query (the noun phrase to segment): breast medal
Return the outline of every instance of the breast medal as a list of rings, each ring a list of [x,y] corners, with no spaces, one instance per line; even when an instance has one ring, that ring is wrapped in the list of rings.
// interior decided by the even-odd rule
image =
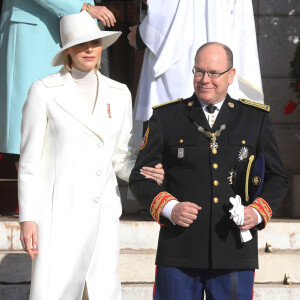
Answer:
[[[179,159],[185,158],[184,157],[184,148],[180,147],[182,148],[178,148],[177,157]]]
[[[226,124],[221,125],[220,128],[213,133],[209,132],[211,131],[206,131],[203,127],[199,125],[194,121],[194,124],[200,132],[204,134],[208,139],[209,137],[211,141],[210,144],[210,148],[213,154],[217,154],[217,150],[219,146],[219,145],[217,142],[217,137],[219,137],[220,136],[222,131],[226,129]]]

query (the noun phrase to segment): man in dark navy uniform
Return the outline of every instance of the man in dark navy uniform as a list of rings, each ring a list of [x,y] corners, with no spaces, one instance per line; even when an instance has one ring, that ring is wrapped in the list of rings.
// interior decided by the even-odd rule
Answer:
[[[232,299],[246,300],[253,298],[254,269],[258,268],[257,231],[265,227],[286,193],[288,185],[269,115],[269,106],[246,100],[233,100],[227,93],[228,86],[233,82],[235,72],[231,50],[225,45],[218,43],[207,43],[197,50],[193,72],[195,94],[189,99],[180,99],[155,107],[142,143],[136,164],[130,178],[130,188],[138,200],[148,209],[155,220],[161,224],[156,261],[157,268],[154,300],[189,300],[200,299],[205,289],[206,300],[213,299],[221,300]],[[164,185],[158,186],[154,180],[146,180],[139,172],[144,165],[153,166],[160,162],[163,163],[166,174]]]

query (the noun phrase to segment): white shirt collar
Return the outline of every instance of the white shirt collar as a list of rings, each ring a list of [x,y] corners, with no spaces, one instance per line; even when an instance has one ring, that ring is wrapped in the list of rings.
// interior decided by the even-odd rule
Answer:
[[[219,112],[224,102],[225,98],[223,100],[215,104],[213,104],[217,109]],[[202,109],[203,109],[209,104],[206,104],[199,100],[199,101],[201,105]]]

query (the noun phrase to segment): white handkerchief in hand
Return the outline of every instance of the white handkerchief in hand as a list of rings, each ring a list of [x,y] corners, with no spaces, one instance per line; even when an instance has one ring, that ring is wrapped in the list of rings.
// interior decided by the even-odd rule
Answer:
[[[230,219],[234,219],[233,220],[236,224],[236,225],[240,226],[244,224],[244,207],[241,203],[241,197],[238,195],[237,194],[235,198],[231,197],[230,196],[230,201],[233,206],[233,208],[228,211],[232,214],[231,215]],[[246,242],[252,239],[252,236],[249,230],[241,230],[240,232],[241,240],[242,242]]]

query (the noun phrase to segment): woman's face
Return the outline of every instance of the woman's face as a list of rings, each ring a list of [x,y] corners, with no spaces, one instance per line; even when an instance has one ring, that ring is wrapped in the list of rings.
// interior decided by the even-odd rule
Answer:
[[[102,48],[102,44],[101,39],[97,39],[91,41],[85,42],[71,47],[65,50],[65,54],[71,56],[72,62],[72,66],[81,71],[85,72],[89,72],[93,70],[98,62],[101,58]]]

